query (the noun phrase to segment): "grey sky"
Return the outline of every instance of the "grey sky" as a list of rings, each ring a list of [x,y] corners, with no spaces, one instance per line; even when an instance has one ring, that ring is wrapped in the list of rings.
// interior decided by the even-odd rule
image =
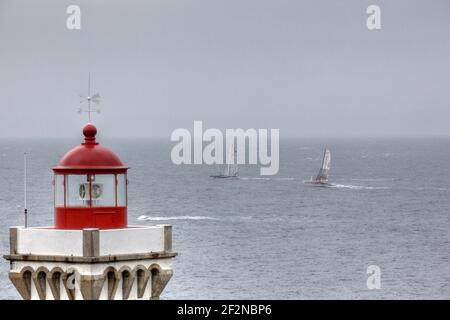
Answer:
[[[102,114],[95,117],[95,123],[110,136],[167,136],[179,126],[192,130],[193,120],[203,120],[205,127],[230,128],[280,128],[281,135],[311,136],[316,135],[450,134],[450,0],[417,1],[343,0],[338,1],[234,0],[52,1],[34,1],[0,0],[0,137],[15,136],[72,136],[78,134],[87,117],[76,114],[80,94],[86,92],[88,71],[93,74],[95,87],[102,95]],[[82,28],[79,32],[66,30],[66,9],[69,4],[78,4],[82,11]],[[374,3],[381,7],[382,30],[370,32],[366,27],[366,7]]]

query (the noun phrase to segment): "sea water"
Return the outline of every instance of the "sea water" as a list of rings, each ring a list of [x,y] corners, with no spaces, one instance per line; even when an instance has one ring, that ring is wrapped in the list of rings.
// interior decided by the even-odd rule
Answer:
[[[179,253],[173,262],[174,275],[162,295],[161,299],[385,299],[389,298],[450,299],[450,138],[280,138],[280,170],[276,176],[260,176],[258,166],[240,166],[240,179],[213,179],[209,176],[222,172],[222,166],[192,165],[173,165],[170,160],[171,143],[169,139],[107,140],[101,142],[115,151],[129,168],[129,224],[155,224],[168,223],[173,225],[173,250]],[[28,151],[28,190],[29,224],[34,226],[53,225],[52,167],[64,153],[80,141],[74,140],[0,140],[0,186],[1,252],[6,255],[9,250],[8,226],[23,225],[23,151]],[[316,174],[321,164],[324,146],[331,149],[331,188],[322,188],[305,185],[303,181]],[[8,278],[9,262],[3,259],[0,263],[0,298],[16,299],[20,298]],[[367,286],[367,267],[377,265],[381,271],[381,289],[369,290]]]

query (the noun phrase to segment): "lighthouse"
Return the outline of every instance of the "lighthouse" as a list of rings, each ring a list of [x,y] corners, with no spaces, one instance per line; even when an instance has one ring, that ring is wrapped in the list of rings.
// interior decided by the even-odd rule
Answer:
[[[114,152],[98,143],[96,139],[97,129],[91,122],[83,127],[84,141],[64,155],[57,165],[52,168],[54,175],[53,183],[54,193],[54,225],[34,227],[10,227],[10,253],[4,256],[10,263],[9,278],[23,299],[58,300],[99,300],[158,299],[172,276],[172,259],[177,255],[172,250],[172,226],[165,224],[140,226],[129,224],[127,215],[128,207],[128,169]]]

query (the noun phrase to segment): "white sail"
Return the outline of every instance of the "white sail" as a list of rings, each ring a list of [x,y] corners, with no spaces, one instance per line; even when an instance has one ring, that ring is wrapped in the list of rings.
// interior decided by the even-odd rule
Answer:
[[[236,146],[231,145],[230,148],[229,152],[227,153],[228,159],[224,175],[230,177],[236,177],[238,173],[237,158],[237,151]]]
[[[326,148],[324,152],[324,156],[323,158],[322,165],[316,178],[316,181],[325,182],[328,180],[328,177],[331,164],[331,155],[330,150]]]

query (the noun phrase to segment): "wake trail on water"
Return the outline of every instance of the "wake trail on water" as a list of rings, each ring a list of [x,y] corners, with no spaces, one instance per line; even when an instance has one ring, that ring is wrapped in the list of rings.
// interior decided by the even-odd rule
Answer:
[[[168,217],[162,216],[152,216],[142,215],[137,218],[137,220],[142,221],[156,221],[175,220],[217,220],[217,218],[210,217],[206,216],[166,216]]]
[[[336,188],[342,188],[358,190],[384,190],[391,189],[391,187],[383,187],[365,186],[353,185],[337,184],[333,184],[329,187]]]
[[[369,182],[374,181],[393,181],[398,180],[395,178],[353,178],[350,180],[355,181],[365,181]]]
[[[420,187],[415,190],[426,191],[450,191],[450,188],[444,187]]]
[[[137,220],[142,221],[157,221],[178,220],[224,220],[228,221],[243,220],[249,220],[253,218],[252,216],[238,216],[236,217],[230,216],[226,218],[219,218],[207,216],[154,216],[142,215],[137,218]]]

